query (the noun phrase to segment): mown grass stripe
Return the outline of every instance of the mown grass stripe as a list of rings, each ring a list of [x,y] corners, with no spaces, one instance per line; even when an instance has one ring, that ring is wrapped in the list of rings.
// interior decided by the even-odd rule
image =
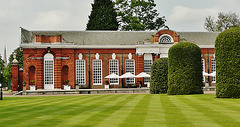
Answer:
[[[169,98],[176,96],[177,95],[168,96],[170,95],[162,95],[160,98],[161,103],[165,113],[166,125],[172,127],[170,126],[175,127],[177,125],[178,127],[185,126],[193,126],[190,121],[182,112],[179,108],[179,107],[174,104]]]
[[[32,122],[31,126],[41,126],[42,124],[43,123],[51,124],[51,127],[52,126],[57,125],[62,122],[72,117],[80,110],[81,110],[83,104],[86,103],[97,103],[103,98],[107,98],[107,96],[87,96],[87,99],[83,100],[83,101],[78,98],[77,99],[77,100],[70,102],[66,101],[65,100],[64,105],[60,106],[56,106],[53,111],[49,111],[44,114],[46,115],[42,115],[38,117],[39,118],[34,121],[36,122]],[[55,123],[53,124],[50,123]]]
[[[17,110],[24,110],[24,109],[28,110],[32,108],[36,106],[38,106],[38,104],[42,104],[42,103],[46,104],[46,102],[55,102],[56,100],[56,98],[52,97],[48,97],[47,99],[43,97],[20,97],[15,99],[17,100],[16,103],[17,104],[7,106],[7,108],[5,108],[5,111],[1,111],[0,109],[0,112],[4,113],[2,112],[4,112],[8,114],[8,113],[12,113],[11,112],[16,110],[16,106],[18,107]],[[65,100],[65,98],[61,98],[58,100]],[[24,101],[27,100],[33,100],[29,102],[30,101]],[[18,103],[18,102],[22,102],[23,103]],[[27,106],[29,109],[26,109]],[[13,113],[18,113],[16,112],[15,112]],[[2,115],[4,115],[3,113]]]
[[[107,104],[115,102],[115,100],[119,99],[122,96],[111,96],[105,95],[104,94],[105,98],[102,98],[89,105],[89,103],[81,105],[82,106],[81,108],[76,110],[69,115],[69,113],[65,113],[65,115],[69,116],[63,121],[62,121],[55,125],[57,127],[59,127],[64,126],[62,127],[68,126],[72,126],[77,124],[77,126],[83,125],[79,124],[82,120],[83,121],[90,117],[97,112],[101,112],[100,111],[105,109]],[[92,122],[91,120],[90,122]]]
[[[162,96],[158,94],[154,94],[151,99],[147,108],[148,108],[148,110],[147,114],[145,118],[144,125],[145,126],[151,125],[153,127],[159,127],[159,126],[163,127],[167,126],[166,123],[165,117],[165,113],[162,106],[160,99],[160,96]]]
[[[147,110],[146,106],[147,108],[148,106],[152,96],[148,94],[144,95],[141,96],[143,96],[141,100],[136,104],[132,110],[132,111],[128,116],[122,123],[123,124],[118,125],[121,127],[122,125],[122,127],[131,126],[143,126],[144,124],[145,117],[147,113],[148,108]]]
[[[124,106],[124,104],[125,104],[130,101],[134,99],[135,95],[128,95],[124,97],[122,96],[116,100],[110,103],[105,104],[103,105],[104,109],[98,112],[97,112],[90,117],[78,124],[78,125],[89,126],[95,126],[102,122],[113,113],[115,112]],[[106,122],[108,121],[104,122],[104,123],[108,123]],[[110,125],[112,125],[111,123]]]
[[[240,99],[234,99],[218,98],[207,99],[204,97],[198,99],[201,99],[199,100],[206,101],[210,101],[212,104],[220,106],[232,111],[233,112],[239,113],[240,115]]]
[[[28,102],[28,104],[23,104],[19,105],[15,104],[17,105],[7,106],[9,107],[4,110],[6,111],[0,111],[2,116],[3,114],[4,116],[9,115],[9,117],[11,113],[11,116],[17,115],[22,112],[25,111],[30,110],[34,110],[34,109],[39,107],[39,104],[45,103],[50,101],[48,100],[42,100],[41,98],[41,101],[36,98],[35,99],[33,99],[37,101]],[[21,99],[20,99],[17,101],[25,101]]]
[[[182,112],[183,113],[185,114],[186,118],[188,118],[188,122],[189,120],[192,124],[193,125],[199,127],[217,126],[221,126],[215,122],[210,118],[203,113],[199,111],[198,110],[199,106],[195,106],[195,107],[188,103],[192,103],[190,102],[186,99],[183,97],[187,95],[185,95],[181,96],[183,95],[180,95],[176,96],[172,96],[170,99]],[[193,95],[188,95],[191,96]]]
[[[32,99],[28,98],[30,99],[26,101],[26,99],[24,98],[16,98],[15,103],[10,103],[10,104],[6,101],[5,100],[0,102],[0,103],[1,107],[0,105],[0,112],[3,110],[3,108],[1,108],[2,107],[5,107],[4,110],[9,110],[7,109],[6,108],[7,107],[8,108],[9,108],[10,111],[11,109],[11,108],[15,106],[15,105],[22,106],[27,105],[25,106],[30,105],[33,103],[38,103],[40,101],[47,101],[45,100]],[[3,102],[5,103],[1,103],[1,102]]]
[[[102,126],[106,127],[111,126],[109,127],[115,126],[115,127],[120,125],[124,120],[125,119],[126,119],[135,107],[135,106],[140,100],[143,96],[141,95],[137,95],[133,94],[135,95],[130,95],[134,98],[124,104],[121,108],[120,108],[114,112],[103,121],[96,126]],[[122,95],[122,98],[128,98],[128,96],[124,95]]]
[[[221,125],[222,126],[239,126],[240,124],[237,120],[232,118],[236,116],[239,120],[239,116],[237,113],[237,115],[233,113],[229,112],[229,110],[225,109],[220,106],[212,104],[212,102],[210,101],[203,101],[199,99],[199,96],[195,96],[197,95],[193,96],[184,96],[185,100],[186,98],[188,102],[189,100],[189,104],[194,107],[198,107],[200,108],[195,108],[200,112],[201,112],[206,116],[207,116],[217,123]]]
[[[31,120],[35,117],[42,114],[45,115],[44,110],[48,110],[52,107],[46,107],[46,103],[49,105],[52,103],[50,102],[45,101],[43,102],[47,102],[45,103],[34,103],[30,106],[24,108],[23,106],[19,106],[21,107],[20,109],[17,105],[16,108],[16,109],[11,112],[16,115],[8,114],[6,114],[10,117],[7,117],[3,118],[8,120],[5,120],[6,123],[2,123],[0,120],[0,124],[4,124],[8,125],[7,124],[11,125],[11,124],[15,124],[19,125],[21,122]],[[74,99],[69,99],[69,102],[73,101],[75,99],[73,98]],[[60,104],[63,101],[59,101]],[[9,121],[11,121],[10,124],[8,122]],[[17,120],[20,119],[21,119],[21,121]],[[32,117],[29,117],[30,116]]]
[[[24,110],[20,110],[21,113],[22,111],[22,114],[20,114],[13,116],[8,116],[13,118],[9,118],[12,122],[11,121],[10,125],[12,124],[23,125],[27,122],[30,124],[32,120],[33,122],[35,118],[40,119],[38,118],[42,119],[48,115],[51,113],[57,112],[61,111],[61,108],[72,105],[72,101],[73,103],[75,99],[79,100],[79,98],[65,98],[61,99],[58,97],[56,98],[59,98],[58,101],[46,102],[36,105],[36,103],[31,104],[34,106],[28,106],[31,107],[30,113],[27,109],[28,109],[30,109],[25,107],[26,109]],[[33,123],[35,124],[42,120],[37,120]],[[15,112],[19,112],[19,108],[18,110],[17,106]],[[86,102],[90,99],[85,98],[88,100],[85,100]],[[21,119],[21,121],[20,121],[16,119]],[[6,125],[8,122],[9,121],[6,121]],[[0,124],[4,124],[5,123],[1,123],[0,121]],[[85,99],[81,100],[84,101],[84,100]],[[45,116],[44,117],[40,117],[43,116]],[[96,97],[99,98],[101,97]],[[59,104],[60,106],[57,105]],[[26,112],[28,113],[25,113]]]

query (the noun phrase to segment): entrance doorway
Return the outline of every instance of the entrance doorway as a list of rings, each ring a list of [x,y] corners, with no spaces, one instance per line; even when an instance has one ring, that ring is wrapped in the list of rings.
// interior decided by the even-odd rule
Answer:
[[[47,53],[46,55],[45,53],[44,60],[44,89],[50,90],[54,89],[54,57],[51,53]]]

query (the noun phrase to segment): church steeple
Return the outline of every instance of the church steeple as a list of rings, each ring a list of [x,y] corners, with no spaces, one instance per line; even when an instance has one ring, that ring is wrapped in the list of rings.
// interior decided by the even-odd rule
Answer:
[[[3,55],[4,66],[7,67],[7,58],[6,49],[6,45],[4,48],[4,57]]]

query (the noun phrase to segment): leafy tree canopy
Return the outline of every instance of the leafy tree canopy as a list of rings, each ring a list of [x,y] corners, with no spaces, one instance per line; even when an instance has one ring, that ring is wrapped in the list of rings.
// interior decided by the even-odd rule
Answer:
[[[214,17],[210,16],[206,17],[205,19],[204,28],[210,32],[221,32],[227,29],[235,27],[240,27],[240,19],[238,14],[231,12],[227,13],[222,12],[218,13],[218,19],[215,21]]]
[[[112,1],[110,0],[94,0],[94,3],[92,5],[92,9],[91,13],[89,17],[89,20],[87,24],[87,30],[118,30],[118,27],[119,25],[116,18],[117,16],[117,14],[114,8],[114,5]]]
[[[0,56],[0,70],[3,70],[3,67],[4,67],[4,63],[3,63],[2,57]],[[1,55],[1,54],[0,54]]]
[[[120,30],[128,30],[126,31],[132,30],[136,31],[145,30],[157,30],[165,25],[166,20],[165,17],[159,17],[159,14],[156,9],[153,9],[157,6],[156,5],[154,2],[154,0],[115,0],[115,7],[117,11],[118,16],[118,20],[120,24]]]

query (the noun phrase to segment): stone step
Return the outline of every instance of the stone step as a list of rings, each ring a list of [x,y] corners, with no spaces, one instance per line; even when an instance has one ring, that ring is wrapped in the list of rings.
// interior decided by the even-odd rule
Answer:
[[[208,87],[203,87],[203,91],[216,91],[216,87],[215,86],[212,86]]]

